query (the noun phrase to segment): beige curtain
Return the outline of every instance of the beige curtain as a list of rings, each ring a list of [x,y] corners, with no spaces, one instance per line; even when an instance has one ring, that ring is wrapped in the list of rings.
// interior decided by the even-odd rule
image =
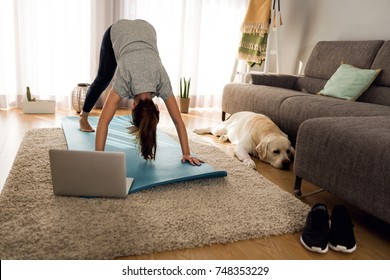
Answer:
[[[233,62],[230,58],[236,55],[240,32],[239,27],[245,14],[249,0],[195,0],[95,0],[91,1],[69,0],[20,0],[16,1],[0,0],[0,41],[8,44],[0,44],[0,108],[17,107],[20,100],[25,97],[26,87],[29,86],[34,98],[55,100],[60,107],[70,107],[71,92],[78,83],[91,83],[95,77],[98,68],[100,47],[103,34],[110,25],[120,18],[142,18],[153,24],[157,32],[159,52],[164,65],[170,77],[174,94],[178,95],[179,77],[191,77],[191,107],[208,108],[217,108],[221,106],[223,87],[229,81]]]

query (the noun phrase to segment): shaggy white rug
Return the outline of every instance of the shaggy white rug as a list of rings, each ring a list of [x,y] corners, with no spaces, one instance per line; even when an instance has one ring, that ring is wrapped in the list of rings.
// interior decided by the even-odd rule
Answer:
[[[228,171],[228,177],[191,181],[158,187],[129,195],[127,199],[89,199],[73,197],[57,197],[53,195],[48,154],[48,150],[54,148],[66,149],[66,144],[61,128],[31,130],[26,133],[0,197],[0,259],[111,259],[115,257],[194,247],[296,232],[302,230],[309,207],[262,176],[208,143],[202,137],[189,132],[191,148],[198,156],[217,168]],[[176,139],[171,129],[164,129]]]

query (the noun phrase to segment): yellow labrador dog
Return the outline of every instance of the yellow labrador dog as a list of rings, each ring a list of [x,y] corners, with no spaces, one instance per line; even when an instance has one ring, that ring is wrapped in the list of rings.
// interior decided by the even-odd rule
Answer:
[[[237,158],[252,168],[256,168],[255,162],[251,159],[250,155],[257,157],[263,161],[268,163],[272,166],[279,169],[288,169],[293,158],[295,152],[286,134],[282,132],[276,124],[268,117],[262,114],[257,114],[252,112],[245,111],[232,114],[229,119],[214,127],[198,129],[193,129],[196,134],[206,134],[210,133],[218,137],[221,142],[229,141],[235,145],[235,154]]]

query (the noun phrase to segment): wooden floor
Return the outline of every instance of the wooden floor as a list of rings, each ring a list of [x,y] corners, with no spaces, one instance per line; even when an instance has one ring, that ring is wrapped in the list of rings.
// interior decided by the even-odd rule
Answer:
[[[330,211],[337,204],[346,204],[355,225],[354,229],[357,242],[357,250],[351,254],[345,254],[329,250],[326,254],[313,253],[304,249],[299,242],[299,233],[268,237],[260,239],[241,241],[233,243],[158,253],[147,255],[124,257],[123,259],[201,259],[215,260],[240,259],[299,260],[308,260],[312,259],[325,260],[353,259],[374,260],[390,260],[390,225],[381,221],[350,205],[327,192],[307,197],[303,201],[311,206],[318,202],[325,203]],[[24,114],[17,109],[0,110],[0,190],[2,189],[20,144],[26,131],[33,128],[43,128],[60,127],[60,120],[62,116],[75,115],[73,110],[57,110],[56,114],[46,114],[42,115]],[[292,168],[288,171],[277,170],[269,165],[256,160],[257,170],[280,187],[292,194],[294,178]],[[221,114],[217,112],[190,110],[189,114],[182,114],[188,129],[214,125],[220,122]],[[228,154],[233,156],[232,144],[220,144],[213,136],[204,137]],[[162,110],[161,119],[161,125],[173,125],[166,111]],[[319,189],[304,180],[303,185],[303,192],[309,192]],[[127,114],[128,110],[120,110],[117,114]],[[99,115],[100,110],[94,110],[91,115]]]

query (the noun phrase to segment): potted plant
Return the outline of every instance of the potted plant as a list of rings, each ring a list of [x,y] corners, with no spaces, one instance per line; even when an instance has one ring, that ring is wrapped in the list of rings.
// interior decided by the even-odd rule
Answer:
[[[185,77],[181,77],[180,80],[180,111],[183,113],[188,113],[189,109],[189,105],[190,101],[189,93],[191,81],[191,76],[187,81]]]
[[[38,100],[32,96],[31,92],[30,87],[26,87],[26,100],[21,100],[21,105],[23,113],[27,114],[31,113],[34,114],[38,114],[38,113],[42,114],[55,113],[56,103],[54,100]]]

